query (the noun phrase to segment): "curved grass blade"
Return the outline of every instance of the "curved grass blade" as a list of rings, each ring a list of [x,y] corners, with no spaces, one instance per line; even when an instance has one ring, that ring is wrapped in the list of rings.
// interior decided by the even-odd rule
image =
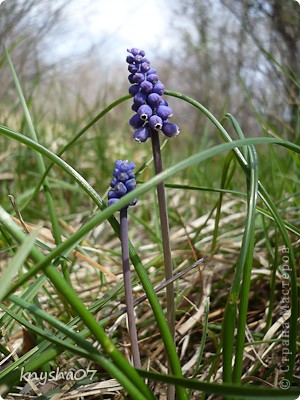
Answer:
[[[135,198],[140,196],[148,191],[162,181],[184,169],[222,153],[222,152],[233,150],[235,154],[241,157],[242,166],[247,169],[247,164],[238,148],[239,147],[255,144],[277,144],[295,152],[300,154],[300,147],[290,142],[274,138],[250,138],[242,140],[232,141],[229,136],[229,142],[216,146],[204,151],[191,156],[164,171],[125,196],[116,203],[109,207],[104,209],[100,214],[95,216],[63,243],[58,246],[40,262],[35,265],[30,272],[25,275],[23,279],[27,279],[45,266],[55,258],[62,255],[75,243],[79,241],[92,229],[107,219],[109,220],[115,212],[119,210]],[[84,189],[93,199],[95,191],[88,184],[73,168],[57,156],[47,149],[31,140],[5,127],[0,126],[0,132],[25,144],[48,157],[74,178]],[[161,324],[165,323],[160,314],[161,309],[146,272],[137,262],[138,256],[131,246],[130,254],[140,279],[147,294],[155,315],[159,315],[158,323],[160,327],[161,333],[165,344],[174,350],[171,338],[166,327],[161,328]],[[172,355],[177,366],[177,372],[181,370],[176,351]],[[23,283],[21,279],[12,290]],[[227,133],[220,124],[221,129]],[[95,197],[100,197],[97,193]]]
[[[78,333],[70,329],[71,328],[34,305],[33,305],[24,301],[18,297],[13,295],[9,297],[9,299],[19,305],[23,309],[25,309],[30,312],[46,321],[51,325],[56,328],[67,337],[73,340],[77,345],[75,346],[66,340],[59,339],[51,332],[47,333],[44,331],[27,322],[26,320],[11,313],[12,317],[22,324],[46,339],[62,347],[63,349],[71,351],[73,353],[94,361],[103,367],[113,377],[118,380],[133,398],[138,398],[145,399],[153,397],[145,397],[141,391],[121,372],[117,366],[106,358],[93,346],[88,342]],[[0,374],[1,382],[8,383],[10,380],[3,379],[3,370]],[[1,306],[6,312],[10,312],[6,307]],[[27,366],[25,362],[24,369],[25,373],[27,370]]]
[[[184,386],[186,388],[205,392],[205,393],[218,395],[222,397],[225,396],[229,396],[234,399],[253,400],[270,400],[274,399],[285,400],[295,400],[295,396],[299,395],[299,388],[292,388],[288,390],[272,389],[267,389],[248,385],[208,383],[193,379],[179,378],[173,376],[155,373],[143,370],[138,370],[139,374],[145,378],[158,382],[170,383]]]
[[[104,330],[97,322],[94,318],[93,314],[86,308],[72,288],[61,276],[56,267],[50,264],[46,263],[44,272],[58,291],[70,305],[97,340],[99,341],[103,348],[103,349],[114,362],[122,372],[139,390],[143,394],[146,399],[154,399],[153,395],[145,384],[138,375],[135,370],[125,359],[105,333]],[[8,214],[0,207],[0,219],[2,223],[16,240],[21,243],[25,240],[26,236],[10,218]],[[44,258],[43,254],[39,252],[36,248],[33,248],[30,253],[32,258],[37,262],[41,262]]]
[[[122,97],[110,104],[103,110],[99,113],[87,124],[73,137],[71,141],[70,141],[58,151],[57,156],[61,156],[75,144],[91,127],[110,111],[120,104],[133,97],[131,95],[127,95]],[[49,173],[51,169],[55,164],[54,162],[51,162],[45,171],[39,182],[30,197],[22,207],[25,208],[32,200],[38,193]]]
[[[296,152],[300,154],[300,146],[295,145],[290,142],[279,139],[271,138],[248,138],[248,139],[232,141],[211,148],[191,156],[171,167],[165,170],[145,183],[123,197],[117,202],[109,207],[104,208],[102,212],[92,218],[83,226],[63,243],[58,246],[48,255],[45,258],[41,265],[39,263],[32,268],[30,272],[22,279],[26,279],[34,274],[58,256],[63,256],[68,249],[75,243],[81,240],[92,229],[110,217],[135,198],[139,197],[164,180],[191,166],[215,156],[223,152],[233,150],[239,147],[255,144],[278,144]],[[95,191],[84,179],[80,174],[64,161],[47,149],[25,137],[0,126],[0,131],[10,137],[15,138],[25,144],[44,154],[51,159],[78,182],[90,196],[93,200],[97,199],[97,202],[100,198],[103,205],[103,200]],[[12,290],[15,290],[15,286]]]
[[[297,326],[298,312],[298,306],[297,277],[295,263],[294,252],[287,231],[284,221],[282,219],[268,193],[260,181],[258,183],[258,195],[265,203],[277,224],[282,235],[290,256],[290,262],[291,272],[290,276],[291,284],[291,312],[290,323],[289,346],[289,350],[291,353],[291,357],[289,357],[289,369],[286,375],[287,380],[291,381],[292,379],[296,355]],[[199,110],[210,119],[212,123],[216,126],[224,140],[233,143],[232,139],[221,123],[200,103],[189,97],[173,91],[165,91],[165,94],[179,98],[191,104]],[[233,149],[237,159],[241,166],[247,173],[248,165],[243,153],[238,149]],[[293,151],[299,155],[299,146],[290,142],[283,146]],[[235,123],[235,118],[229,114],[226,114],[226,117]],[[260,138],[264,140],[268,138]],[[239,130],[236,131],[240,134]]]
[[[3,45],[7,61],[12,75],[25,117],[27,123],[30,136],[33,141],[38,142],[37,136],[31,116],[25,98],[22,88],[14,67],[11,59],[9,53],[4,45]],[[51,191],[47,178],[44,182],[44,189],[49,215],[53,230],[53,233],[56,243],[61,243],[60,229],[57,216],[53,198],[51,192]],[[40,153],[36,153],[37,167],[40,174],[43,175],[46,169],[42,154]]]

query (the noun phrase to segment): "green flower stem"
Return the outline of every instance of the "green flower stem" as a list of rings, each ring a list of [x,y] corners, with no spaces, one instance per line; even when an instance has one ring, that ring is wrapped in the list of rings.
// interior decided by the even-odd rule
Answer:
[[[144,398],[149,399],[155,399],[154,396],[135,370],[125,359],[122,354],[109,339],[105,333],[103,328],[97,323],[92,314],[84,305],[78,297],[71,286],[63,279],[57,269],[52,264],[47,264],[44,269],[44,272],[53,284],[57,290],[57,291],[61,293],[81,319],[86,326],[102,346],[103,350],[107,353],[122,372],[139,390]],[[0,221],[15,239],[21,244],[26,238],[26,236],[11,219],[8,213],[0,206]],[[44,258],[43,254],[39,252],[35,247],[31,251],[31,256],[36,263],[43,262]]]
[[[130,269],[129,258],[128,235],[128,229],[127,208],[125,207],[120,210],[120,230],[121,238],[122,258],[123,272],[125,292],[125,298],[128,321],[128,328],[130,337],[133,360],[134,366],[137,368],[141,368],[141,364],[139,348],[138,342],[137,331],[135,322],[134,309],[132,290],[131,284]]]
[[[157,191],[159,211],[160,218],[162,239],[164,262],[164,271],[166,280],[172,279],[173,275],[173,270],[171,248],[169,228],[168,213],[164,182],[160,182],[157,186]],[[175,313],[174,290],[174,284],[170,283],[166,288],[167,310],[167,318],[170,331],[174,342],[175,342]],[[151,130],[151,138],[153,155],[155,171],[156,175],[160,174],[163,170],[159,136],[158,132],[155,130]],[[175,397],[175,389],[173,385],[168,385],[167,396],[168,400],[173,400]],[[170,374],[173,372],[169,357],[168,358],[168,370]]]

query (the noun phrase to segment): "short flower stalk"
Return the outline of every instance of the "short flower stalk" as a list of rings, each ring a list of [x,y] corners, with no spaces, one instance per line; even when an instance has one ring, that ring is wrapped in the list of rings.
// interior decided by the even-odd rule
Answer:
[[[120,233],[122,256],[123,273],[125,293],[125,299],[128,321],[128,328],[132,350],[133,364],[136,368],[141,368],[141,364],[137,333],[134,312],[134,305],[132,293],[130,270],[128,238],[128,223],[127,212],[128,206],[137,204],[135,200],[120,210]],[[135,164],[132,162],[118,160],[116,162],[110,189],[108,193],[108,205],[114,204],[116,202],[127,193],[135,189],[136,185],[135,174],[134,172]]]

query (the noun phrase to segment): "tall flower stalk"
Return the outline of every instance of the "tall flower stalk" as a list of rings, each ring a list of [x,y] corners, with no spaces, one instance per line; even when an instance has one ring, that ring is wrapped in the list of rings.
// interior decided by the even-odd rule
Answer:
[[[137,333],[134,312],[134,306],[132,292],[130,270],[128,236],[128,226],[127,209],[129,205],[136,205],[136,199],[125,207],[120,210],[120,234],[122,254],[122,259],[123,273],[125,292],[125,299],[128,321],[128,328],[131,344],[133,363],[136,368],[141,368],[141,364]],[[136,185],[135,174],[133,170],[137,166],[132,162],[118,160],[116,162],[111,185],[111,189],[108,193],[108,205],[114,204],[118,200],[127,193],[135,189]]]
[[[133,102],[132,109],[135,113],[130,119],[129,123],[134,129],[133,138],[140,143],[146,141],[151,138],[155,172],[157,174],[161,173],[163,169],[162,159],[160,147],[159,130],[167,137],[172,137],[179,134],[179,127],[175,124],[168,121],[172,114],[172,110],[167,103],[162,97],[165,87],[159,79],[156,69],[151,68],[149,60],[145,56],[145,52],[136,48],[128,49],[129,54],[126,60],[129,65],[128,69],[130,73],[128,77],[130,84],[129,92],[133,97]],[[169,228],[168,214],[166,196],[164,183],[162,182],[157,187],[158,202],[161,227],[165,273],[166,280],[173,278],[173,270]],[[175,320],[174,287],[172,283],[166,287],[167,309],[167,318],[170,331],[175,342]],[[174,387],[169,385],[168,390],[168,399],[175,398]],[[172,372],[169,363],[169,372]]]
[[[159,208],[159,212],[161,224],[161,229],[163,249],[164,260],[165,268],[165,277],[167,281],[173,277],[173,268],[171,250],[168,215],[165,188],[164,182],[159,183],[157,186],[157,192]],[[175,285],[171,284],[166,287],[167,311],[167,318],[169,327],[173,338],[175,338],[175,316],[174,293],[174,286]],[[153,131],[151,134],[152,147],[154,163],[155,173],[158,174],[163,170],[162,158],[161,153],[159,136],[157,131]]]

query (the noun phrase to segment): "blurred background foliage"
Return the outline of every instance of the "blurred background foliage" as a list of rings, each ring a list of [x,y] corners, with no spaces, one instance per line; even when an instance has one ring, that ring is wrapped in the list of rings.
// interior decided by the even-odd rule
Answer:
[[[148,41],[144,49],[153,67],[157,68],[161,79],[167,88],[191,96],[205,106],[219,119],[228,111],[236,117],[246,136],[275,135],[299,143],[299,80],[300,6],[295,0],[178,0],[171,2],[164,0],[158,3],[163,12],[169,10],[160,44],[156,39]],[[128,93],[126,57],[126,48],[118,53],[115,35],[120,27],[116,19],[116,10],[112,1],[110,29],[84,47],[80,46],[85,34],[70,17],[75,1],[57,0],[50,2],[43,0],[5,0],[0,7],[0,27],[1,41],[10,52],[30,109],[40,142],[56,152],[109,103]],[[143,162],[150,153],[150,147],[132,146],[128,140],[132,134],[127,122],[131,115],[130,102],[124,102],[93,126],[64,157],[103,193],[107,189],[113,158],[134,157],[137,162]],[[182,133],[164,157],[166,165],[174,161],[175,155],[190,154],[220,141],[214,129],[204,116],[182,101],[172,98],[170,102],[174,112],[173,122],[180,124]],[[27,149],[1,136],[1,192],[6,195],[8,191],[23,193],[28,184],[28,178],[37,183],[34,160]],[[26,124],[13,81],[1,47],[0,68],[1,123],[26,134]],[[150,15],[145,15],[145,19],[137,22],[136,33],[127,47],[136,47],[135,39],[142,25],[144,35],[154,36]],[[105,1],[98,1],[96,5],[90,0],[77,2],[81,7],[81,18],[89,24],[88,16],[96,6],[100,13]],[[64,55],[60,45],[74,35],[79,45],[67,49]],[[201,175],[203,179],[200,183],[198,172],[195,184],[207,184],[214,172],[210,169]],[[62,187],[61,177],[52,173],[57,186]],[[216,180],[221,170],[215,165]],[[124,19],[124,27],[133,22]],[[72,196],[75,205],[81,200]]]
[[[295,0],[207,0],[177,0],[171,3],[165,0],[170,16],[166,21],[164,40],[168,41],[168,50],[162,51],[159,43],[153,42],[152,48],[145,48],[147,55],[158,70],[168,89],[179,91],[189,95],[201,102],[219,117],[227,110],[236,116],[248,134],[258,133],[257,120],[255,112],[259,113],[263,121],[276,125],[283,135],[287,135],[292,139],[299,122],[299,87],[295,84],[300,74],[299,46],[300,38],[300,8]],[[127,92],[126,68],[124,61],[126,50],[113,62],[107,61],[108,42],[112,44],[114,33],[119,29],[115,22],[115,11],[112,3],[111,18],[111,31],[104,34],[81,53],[76,49],[75,56],[65,58],[55,51],[56,43],[76,33],[76,25],[70,26],[68,17],[73,1],[57,0],[53,2],[32,0],[5,0],[1,6],[0,21],[1,40],[12,52],[12,57],[22,82],[26,88],[28,97],[36,90],[43,98],[35,96],[34,109],[41,118],[41,108],[53,122],[53,116],[68,120],[72,119],[78,121],[78,117],[101,106],[101,101],[107,102]],[[6,104],[9,110],[16,99],[10,76],[2,61],[0,80],[2,107]],[[184,128],[197,137],[201,136],[202,126],[201,116],[181,113],[180,121],[184,121]],[[87,14],[91,0],[79,1]],[[100,12],[104,2],[99,1],[97,6]],[[135,46],[133,37],[129,46]],[[151,23],[149,25],[149,36],[151,36]]]

